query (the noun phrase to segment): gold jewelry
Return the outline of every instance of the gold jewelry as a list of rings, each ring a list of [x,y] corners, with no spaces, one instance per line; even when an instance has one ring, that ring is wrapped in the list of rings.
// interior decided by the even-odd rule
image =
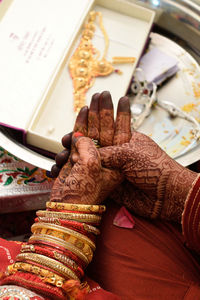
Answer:
[[[39,299],[44,299],[44,298],[39,296],[39,294],[37,294],[31,291],[26,288],[24,288],[19,286],[13,285],[4,285],[0,286],[0,299],[15,299],[22,300]]]
[[[16,258],[19,261],[28,261],[26,260],[33,262],[38,263],[51,269],[68,279],[72,279],[80,281],[79,280],[79,279],[73,271],[61,263],[53,259],[40,254],[32,253],[20,253],[22,254],[18,254]]]
[[[40,210],[36,212],[36,215],[39,217],[46,217],[57,218],[65,220],[74,220],[80,222],[85,222],[99,224],[101,220],[101,216],[93,214],[69,213],[67,213],[57,212],[53,211]]]
[[[71,240],[71,236],[75,237],[75,240],[78,239],[82,240],[83,242],[87,244],[94,250],[96,249],[96,247],[94,243],[87,237],[73,230],[60,226],[55,224],[39,223],[34,223],[31,227],[32,234],[33,233],[40,233],[36,231],[38,230],[36,229],[45,229],[43,230],[47,232],[42,232],[41,230],[41,234],[45,233],[48,234],[47,231],[49,229],[57,232],[61,232],[65,234],[65,235],[64,239],[66,240],[67,238],[68,242],[71,242],[72,238]],[[75,241],[72,242],[74,244],[77,242]]]
[[[96,139],[92,139],[93,143],[95,144],[96,148],[100,148],[100,144],[98,140]]]
[[[56,218],[40,217],[38,217],[38,222],[44,223],[57,224],[55,225],[66,226],[62,224],[60,219]],[[100,234],[100,230],[97,228],[93,226],[89,225],[85,223],[81,223],[80,221],[80,223],[83,227],[83,229],[89,233],[94,233],[92,234],[98,235]],[[73,221],[71,222],[75,222],[77,221]],[[61,220],[64,221],[66,220]],[[76,226],[75,227],[76,229]]]
[[[45,234],[41,234],[39,235],[32,235],[29,239],[29,241],[37,241],[42,243],[44,241],[52,243],[56,245],[58,245],[70,251],[76,255],[83,261],[87,264],[92,260],[92,256],[90,257],[89,258],[76,247],[70,243],[66,242],[61,239],[54,236],[50,236]]]
[[[77,114],[81,108],[81,107],[85,105],[85,95],[87,91],[94,83],[96,76],[107,76],[115,71],[112,63],[106,60],[106,56],[108,51],[109,43],[109,39],[106,31],[103,25],[102,13],[100,12],[90,11],[88,21],[84,26],[84,28],[79,45],[70,59],[69,64],[69,70],[73,81],[74,93],[74,110]],[[97,17],[99,18],[99,25],[104,37],[105,44],[105,48],[101,59],[99,59],[99,52],[93,46],[91,40],[93,37],[95,29],[94,23]],[[124,59],[123,57],[117,57],[117,63],[132,63],[136,60],[133,57]],[[115,70],[120,74],[122,73],[119,70]]]
[[[77,239],[65,234],[66,233],[57,232],[51,229],[43,228],[37,228],[34,233],[36,235],[42,235],[44,234],[52,236],[59,238],[68,243],[75,246],[76,247],[81,251],[88,257],[89,255],[89,257],[93,255],[93,253],[89,245],[80,240]]]
[[[58,202],[46,202],[46,208],[62,210],[77,211],[92,213],[101,213],[105,212],[106,208],[106,206],[102,205],[90,205],[78,204],[74,204]]]
[[[71,267],[76,270],[78,267],[76,263],[71,259],[65,255],[58,252],[54,250],[52,252],[55,259],[61,262],[62,263],[69,265]],[[31,244],[24,244],[26,245],[22,245],[20,252],[22,253],[27,252],[31,252],[35,253],[35,246]]]
[[[50,283],[58,287],[62,287],[66,280],[62,277],[50,271],[37,266],[33,265],[29,263],[17,262],[16,262],[13,264],[8,266],[7,268],[7,272],[9,275],[14,274],[18,271],[22,271],[32,273],[37,275],[45,282],[46,282]]]
[[[112,58],[112,64],[116,64],[127,63],[134,63],[136,59],[134,58],[136,57],[124,57],[116,56]]]

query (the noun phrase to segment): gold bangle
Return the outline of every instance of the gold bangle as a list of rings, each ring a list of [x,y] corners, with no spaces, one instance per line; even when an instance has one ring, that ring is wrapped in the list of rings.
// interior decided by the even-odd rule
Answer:
[[[87,244],[94,250],[96,249],[96,247],[94,243],[87,237],[82,234],[70,229],[66,228],[65,227],[54,224],[40,223],[34,223],[31,228],[32,233],[34,233],[36,229],[40,228],[43,229],[50,229],[64,233],[69,237],[68,239],[70,239],[70,236],[72,236],[83,241],[83,242]],[[42,235],[42,232],[41,233]]]
[[[34,231],[34,235],[46,235],[53,236],[59,238],[68,243],[75,246],[76,247],[81,251],[88,257],[92,256],[93,254],[92,250],[88,244],[76,238],[71,236],[68,234],[60,232],[61,231],[56,231],[52,229],[44,228],[38,228]]]
[[[56,202],[46,202],[46,208],[61,210],[78,211],[86,212],[91,213],[97,213],[101,214],[101,213],[105,212],[106,208],[106,206],[102,205],[93,205],[75,204],[68,203]]]
[[[85,214],[67,213],[58,212],[52,211],[40,210],[36,212],[36,215],[39,217],[46,217],[57,218],[65,220],[74,220],[80,222],[85,222],[99,224],[101,220],[101,216],[93,214]]]
[[[93,255],[90,257],[88,257],[76,247],[70,243],[66,242],[61,239],[54,236],[50,236],[45,234],[40,234],[42,235],[32,235],[29,239],[29,241],[37,241],[41,243],[44,241],[52,243],[56,245],[58,245],[70,251],[76,255],[83,261],[87,264],[92,260]]]
[[[17,255],[16,259],[19,261],[28,261],[26,260],[33,262],[38,263],[49,268],[63,276],[68,279],[80,280],[79,279],[77,275],[70,269],[61,263],[53,259],[40,254],[32,253],[21,253]]]
[[[74,261],[65,255],[58,252],[54,250],[52,252],[55,259],[62,263],[66,264],[73,268],[73,269],[77,270],[78,266],[75,261]],[[26,252],[30,252],[35,253],[35,246],[31,244],[24,244],[26,245],[22,245],[20,252],[22,253]],[[40,254],[42,253],[37,253]]]
[[[62,277],[50,271],[37,266],[29,263],[19,262],[15,262],[14,264],[10,265],[7,267],[7,271],[9,275],[14,274],[18,271],[28,272],[31,273],[38,275],[42,280],[42,281],[47,282],[54,285],[58,287],[62,287],[66,280]]]
[[[40,217],[38,217],[38,222],[43,223],[47,223],[54,224],[62,226],[66,228],[68,226],[63,224],[62,224],[60,220],[61,219],[56,218]],[[100,234],[100,230],[97,228],[93,226],[88,224],[75,221],[63,220],[62,221],[81,223],[81,224],[83,227],[83,229],[89,233],[94,233],[92,234],[98,235]],[[75,227],[76,229],[76,224]],[[73,228],[73,225],[72,226]]]

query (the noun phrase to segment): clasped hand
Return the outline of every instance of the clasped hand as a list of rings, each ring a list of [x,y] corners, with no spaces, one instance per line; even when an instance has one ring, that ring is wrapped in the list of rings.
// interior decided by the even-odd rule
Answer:
[[[141,216],[152,218],[162,218],[180,222],[185,201],[190,187],[197,174],[180,165],[166,154],[151,138],[141,133],[135,131],[131,134],[130,123],[130,111],[129,102],[127,97],[122,97],[119,101],[116,121],[114,124],[113,111],[113,107],[111,97],[107,91],[100,94],[95,94],[92,99],[90,109],[83,108],[78,117],[73,132],[77,131],[88,137],[72,137],[72,151],[69,159],[62,169],[54,185],[51,198],[54,201],[63,201],[89,203],[101,203],[107,196],[124,205],[129,209]],[[70,152],[65,152],[57,156],[56,161],[57,165],[53,167],[53,173],[58,173]],[[70,142],[70,135],[66,135],[63,139],[63,145],[68,149]],[[97,149],[91,139],[99,140],[101,148]]]

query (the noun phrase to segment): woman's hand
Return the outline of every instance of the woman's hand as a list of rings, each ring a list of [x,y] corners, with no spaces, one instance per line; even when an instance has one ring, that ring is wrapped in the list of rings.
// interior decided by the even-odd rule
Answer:
[[[139,132],[133,132],[133,133],[130,143],[126,143],[121,146],[117,146],[102,148],[99,150],[101,157],[103,166],[107,168],[116,168],[122,172],[127,180],[116,190],[118,191],[112,193],[112,198],[114,198],[131,210],[141,216],[152,218],[162,218],[180,222],[186,198],[193,182],[196,178],[197,174],[182,166],[170,157],[149,137]]]
[[[131,118],[130,113],[129,99],[127,97],[123,97],[119,100],[116,121],[114,124],[113,107],[110,93],[106,91],[100,94],[95,94],[92,98],[90,109],[84,108],[79,112],[73,132],[78,131],[94,140],[96,140],[100,146],[108,146],[113,144],[117,145],[129,141],[131,136],[130,121]],[[56,177],[59,173],[59,177],[56,180],[51,193],[51,201],[65,201],[62,196],[65,181],[72,167],[71,162],[73,157],[74,161],[78,161],[78,155],[74,151],[72,146],[71,156],[69,157],[71,142],[71,134],[63,136],[62,143],[66,149],[56,156],[56,164],[52,168],[52,174]],[[123,181],[123,175],[117,170],[112,170],[103,168],[102,187],[99,197],[99,203],[103,201],[108,195],[112,191]]]
[[[73,166],[69,174],[65,180],[63,187],[62,197],[61,202],[79,203],[90,204],[98,204],[100,201],[100,195],[102,188],[103,183],[102,179],[103,175],[103,170],[101,166],[100,155],[95,145],[92,140],[86,137],[80,137],[80,133],[76,139],[76,132],[72,139],[72,143],[75,147],[77,151],[78,156],[74,156],[76,161]],[[72,158],[73,161],[73,155]]]

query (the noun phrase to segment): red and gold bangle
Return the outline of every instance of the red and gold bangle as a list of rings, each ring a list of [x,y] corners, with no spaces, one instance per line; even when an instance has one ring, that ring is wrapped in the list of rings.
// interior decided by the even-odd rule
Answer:
[[[34,274],[38,276],[44,281],[54,285],[60,288],[63,284],[65,281],[65,279],[61,276],[60,276],[49,270],[33,264],[24,262],[16,262],[13,264],[8,266],[7,269],[8,274],[14,274],[18,271],[28,272]]]
[[[107,208],[103,205],[93,205],[75,204],[70,203],[54,202],[46,202],[46,208],[48,208],[58,210],[76,211],[88,213],[95,213],[102,214],[106,209]]]
[[[56,261],[56,260],[40,254],[34,253],[21,253],[17,255],[16,260],[19,261],[32,262],[37,263],[43,267],[46,267],[54,271],[66,279],[70,279],[79,280],[79,278],[70,268],[66,267],[63,263]]]
[[[79,266],[78,266],[76,262],[72,260],[68,257],[62,253],[51,249],[47,247],[43,247],[35,245],[35,246],[31,244],[26,244],[28,245],[23,245],[21,249],[21,253],[25,253],[30,252],[39,254],[44,255],[57,260],[62,263],[73,271],[74,271],[76,275],[80,278],[84,276],[84,272],[82,268]]]
[[[62,233],[63,239],[69,242],[76,243],[75,239],[81,240],[86,244],[88,244],[94,251],[96,248],[96,247],[94,243],[88,238],[84,235],[68,228],[54,224],[40,223],[36,223],[32,225],[31,229],[32,233],[39,234],[49,234],[47,231],[49,231],[48,230]],[[40,232],[37,230],[40,229]],[[55,235],[53,234],[51,234],[51,235]]]
[[[75,221],[98,225],[99,225],[101,220],[101,216],[94,214],[84,214],[66,213],[56,212],[52,211],[40,210],[36,212],[36,215],[39,217],[44,217],[57,218],[65,220],[75,220]]]
[[[79,257],[85,264],[90,264],[88,263],[92,260],[92,256],[91,255],[90,259],[82,252],[75,246],[70,243],[66,242],[61,239],[54,236],[52,236],[44,234],[40,235],[33,235],[29,238],[29,242],[33,243],[33,241],[38,241],[36,242],[40,243],[43,241],[52,242],[52,243],[62,247],[67,250],[71,251],[71,252]]]
[[[86,214],[90,215],[91,213],[90,212],[80,211],[75,211],[67,210],[55,209],[47,208],[46,211],[59,212],[66,213],[81,214]]]
[[[42,295],[46,298],[49,299],[51,298],[59,300],[66,300],[66,298],[65,289],[64,291],[59,287],[56,286],[56,280],[54,283],[54,287],[53,285],[54,277],[46,279],[53,282],[49,282],[50,284],[45,283],[44,281],[45,277],[43,280],[37,275],[30,273],[22,271],[18,271],[12,273],[1,281],[1,284],[9,285],[12,284],[22,286],[29,289],[41,294]]]
[[[97,228],[93,226],[89,225],[85,223],[81,223],[76,221],[68,220],[64,220],[56,218],[38,217],[34,219],[36,223],[40,222],[41,223],[47,223],[54,224],[69,228],[69,229],[74,230],[85,235],[91,239],[94,240],[94,234],[97,235],[101,234],[100,233],[100,230]]]
[[[71,245],[74,246],[87,256],[89,258],[87,259],[92,258],[93,254],[93,252],[90,246],[86,243],[81,240],[67,234],[63,233],[62,232],[53,230],[53,229],[38,228],[34,230],[34,233],[33,238],[35,235],[38,236],[44,235],[51,236],[58,238]]]
[[[28,244],[32,245],[33,243],[33,246],[38,245],[41,247],[47,247],[53,249],[50,251],[54,251],[56,248],[56,251],[62,254],[64,254],[71,259],[78,265],[82,268],[85,268],[87,265],[87,263],[85,262],[76,255],[71,251],[58,244],[57,242],[53,242],[38,238],[37,240],[33,240],[26,245],[30,245]]]

